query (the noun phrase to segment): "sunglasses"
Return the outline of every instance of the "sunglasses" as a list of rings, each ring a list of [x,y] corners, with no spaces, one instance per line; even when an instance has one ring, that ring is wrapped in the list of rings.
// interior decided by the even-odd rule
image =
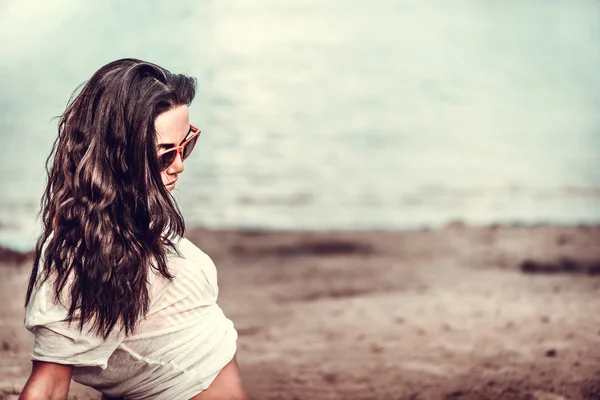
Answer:
[[[176,158],[179,153],[183,161],[190,155],[194,148],[200,135],[201,131],[191,125],[188,134],[192,131],[192,135],[180,145],[175,147],[170,148],[163,151],[159,152],[158,157],[159,170],[162,172],[168,169],[172,164]]]

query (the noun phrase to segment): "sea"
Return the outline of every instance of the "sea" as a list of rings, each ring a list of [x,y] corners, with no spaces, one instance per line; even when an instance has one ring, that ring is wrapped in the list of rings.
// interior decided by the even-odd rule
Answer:
[[[198,78],[198,95],[190,108],[191,122],[203,130],[193,155],[187,161],[174,194],[189,226],[223,229],[331,230],[386,230],[436,228],[457,220],[472,224],[591,224],[600,223],[600,2],[596,0],[345,0],[209,0],[149,1],[3,0],[0,7],[0,245],[20,250],[31,249],[41,227],[37,215],[46,180],[45,163],[57,134],[57,120],[74,90],[106,62],[125,57],[140,58]]]

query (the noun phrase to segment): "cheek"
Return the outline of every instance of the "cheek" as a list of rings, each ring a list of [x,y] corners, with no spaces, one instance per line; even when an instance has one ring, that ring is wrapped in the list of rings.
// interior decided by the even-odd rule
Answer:
[[[162,172],[161,175],[162,182],[165,186],[169,181],[169,179],[167,174],[165,173],[167,172]]]

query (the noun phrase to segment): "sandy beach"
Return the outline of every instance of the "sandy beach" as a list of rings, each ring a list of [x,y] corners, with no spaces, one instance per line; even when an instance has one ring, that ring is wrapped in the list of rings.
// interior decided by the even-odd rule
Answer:
[[[600,226],[470,227],[456,222],[442,229],[427,231],[331,233],[290,232],[248,232],[191,230],[187,237],[212,257],[219,271],[220,304],[239,331],[238,358],[246,386],[253,399],[280,400],[382,399],[389,400],[459,399],[600,400]],[[16,399],[29,374],[32,335],[23,328],[23,300],[32,257],[1,250],[0,271],[0,399]],[[73,384],[69,398],[83,400],[101,398],[95,391]]]

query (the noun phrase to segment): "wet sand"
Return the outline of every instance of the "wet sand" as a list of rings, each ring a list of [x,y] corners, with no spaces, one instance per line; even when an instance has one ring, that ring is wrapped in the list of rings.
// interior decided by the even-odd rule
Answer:
[[[320,233],[191,231],[188,237],[212,257],[219,271],[220,304],[239,331],[238,359],[246,386],[253,399],[409,399],[521,399],[525,400],[600,399],[600,227],[470,227],[457,223],[440,230],[412,232]],[[22,326],[24,297],[30,257],[0,252],[5,261],[0,262],[0,399],[16,399],[29,374],[32,337]],[[70,399],[100,399],[96,391],[73,384]]]

